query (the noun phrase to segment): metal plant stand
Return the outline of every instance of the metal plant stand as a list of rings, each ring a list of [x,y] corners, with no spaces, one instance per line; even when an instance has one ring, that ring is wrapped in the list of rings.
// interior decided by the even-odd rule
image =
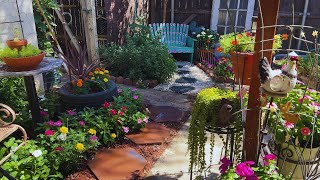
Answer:
[[[63,61],[61,59],[51,58],[46,57],[40,64],[37,69],[29,71],[16,72],[11,70],[6,64],[0,64],[0,77],[22,77],[24,78],[27,95],[33,121],[33,126],[30,127],[34,128],[37,123],[41,122],[40,109],[39,103],[34,80],[34,76],[37,75],[56,69],[61,67]],[[32,135],[35,129],[31,129],[30,131]]]

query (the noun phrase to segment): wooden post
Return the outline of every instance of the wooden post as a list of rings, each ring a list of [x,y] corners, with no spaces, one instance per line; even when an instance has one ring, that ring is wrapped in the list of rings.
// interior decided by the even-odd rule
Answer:
[[[163,10],[163,23],[167,22],[166,21],[167,9],[168,0],[164,0],[164,2],[163,7],[164,5]]]
[[[150,0],[150,22],[153,23],[155,22],[156,18],[156,12],[157,8],[156,10],[156,4],[155,0]]]
[[[96,18],[95,1],[93,0],[80,0],[81,7],[82,11],[82,15],[85,32],[88,55],[89,63],[92,62],[97,62],[99,61],[98,50],[98,38],[97,31]]]
[[[171,0],[171,23],[174,23],[174,8],[175,10],[174,4],[174,0]]]
[[[259,118],[260,114],[259,110],[260,104],[260,90],[259,67],[259,63],[262,56],[262,52],[259,52],[263,49],[272,49],[273,41],[264,42],[264,48],[262,48],[262,43],[260,42],[262,39],[262,28],[261,13],[263,16],[263,20],[264,26],[268,26],[277,24],[277,20],[280,0],[267,0],[261,1],[261,8],[262,12],[259,12],[258,19],[256,35],[256,42],[254,50],[255,51],[252,72],[250,88],[249,92],[248,109],[253,109],[248,111],[247,110],[247,115],[245,129],[245,141],[244,145],[245,153],[245,160],[251,160],[256,162],[257,158],[259,136],[260,124]],[[272,39],[274,38],[276,28],[273,27],[269,28],[265,28],[263,40]],[[270,50],[269,52],[264,52],[263,56],[268,58],[271,63],[272,53]]]

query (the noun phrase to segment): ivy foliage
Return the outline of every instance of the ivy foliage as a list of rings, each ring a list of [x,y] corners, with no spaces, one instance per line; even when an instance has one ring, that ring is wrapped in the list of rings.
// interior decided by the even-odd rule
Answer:
[[[215,128],[218,117],[218,113],[220,109],[220,103],[223,98],[229,100],[233,102],[233,108],[232,113],[235,113],[235,122],[229,126],[234,126],[240,133],[241,125],[242,125],[241,118],[241,113],[237,113],[241,108],[240,101],[236,96],[237,92],[215,88],[208,88],[203,90],[198,94],[195,102],[192,109],[192,119],[190,125],[188,139],[188,148],[190,152],[190,164],[189,171],[194,170],[193,172],[202,172],[206,166],[205,157],[205,145],[208,139],[206,135],[206,127]],[[211,156],[212,156],[214,144],[214,133],[211,133],[210,141],[211,149]],[[236,143],[239,143],[241,136],[239,135],[235,135]],[[241,147],[236,145],[236,149]],[[236,150],[236,154],[240,151]]]

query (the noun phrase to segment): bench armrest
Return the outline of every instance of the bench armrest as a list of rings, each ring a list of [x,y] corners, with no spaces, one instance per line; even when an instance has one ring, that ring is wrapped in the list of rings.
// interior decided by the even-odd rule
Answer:
[[[189,47],[194,47],[194,43],[198,40],[191,38],[189,35],[187,38],[187,44],[185,44]]]

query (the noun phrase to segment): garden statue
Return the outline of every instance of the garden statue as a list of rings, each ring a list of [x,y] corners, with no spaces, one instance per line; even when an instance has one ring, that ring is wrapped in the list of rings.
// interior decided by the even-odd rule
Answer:
[[[220,105],[221,107],[219,111],[219,117],[218,115],[219,120],[217,122],[217,126],[221,127],[225,127],[230,125],[233,121],[234,123],[234,119],[232,119],[232,111],[233,107],[232,104],[234,104],[230,100],[223,98],[221,101]]]
[[[261,91],[266,94],[273,97],[283,97],[287,96],[287,93],[292,90],[295,86],[297,81],[297,75],[298,73],[296,69],[296,65],[298,60],[299,60],[298,56],[295,52],[291,52],[290,54],[289,52],[289,60],[285,68],[281,70],[280,69],[272,70],[271,66],[267,58],[265,58],[260,61],[259,68],[260,73]]]

